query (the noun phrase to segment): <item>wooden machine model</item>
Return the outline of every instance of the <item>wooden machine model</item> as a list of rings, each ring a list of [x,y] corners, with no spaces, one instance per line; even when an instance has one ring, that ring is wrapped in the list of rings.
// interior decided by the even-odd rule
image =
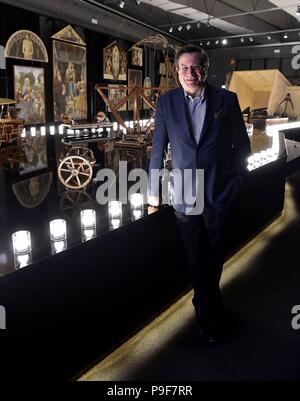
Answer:
[[[0,115],[0,166],[1,168],[3,163],[9,163],[11,167],[20,162],[24,160],[24,157],[21,144],[21,134],[24,127],[24,120],[17,117],[16,109],[14,107],[8,108],[8,106],[16,104],[15,100],[8,99],[4,98],[0,98],[0,104],[1,108]],[[5,105],[7,108],[5,115],[4,113]]]
[[[120,128],[113,135],[107,134],[112,132],[113,123],[87,124],[77,125],[79,124],[64,125],[64,135],[62,143],[70,148],[65,157],[61,159],[58,168],[58,177],[64,186],[71,189],[78,189],[83,188],[88,185],[92,178],[95,159],[92,151],[88,148],[88,143],[93,142],[99,142],[101,136],[105,142],[106,141],[113,139],[114,153],[118,157],[114,157],[113,168],[117,170],[117,161],[121,159],[134,161],[136,167],[142,167],[142,161],[148,149],[151,145],[151,138],[153,123],[146,127],[141,123],[140,114],[140,105],[143,101],[153,112],[151,118],[155,113],[155,99],[162,93],[177,86],[175,68],[168,56],[168,50],[169,46],[166,38],[161,35],[155,35],[142,40],[132,46],[137,46],[142,44],[147,45],[151,44],[160,47],[163,51],[165,61],[162,75],[166,78],[162,79],[159,87],[125,86],[127,95],[115,104],[110,100],[106,94],[109,89],[124,90],[124,86],[111,86],[98,84],[94,87],[100,95],[105,104],[111,111]],[[134,108],[133,111],[133,120],[135,123],[133,127],[128,127],[120,115],[119,111],[129,99],[133,99]],[[155,97],[150,96],[154,92],[156,93]],[[176,50],[175,48],[171,46],[172,50]]]
[[[113,125],[112,123],[96,123],[94,124],[82,124],[62,125],[64,131],[63,135],[62,143],[69,149],[65,157],[61,159],[58,168],[58,176],[62,184],[69,189],[80,189],[86,187],[91,181],[93,174],[93,167],[96,161],[93,152],[88,146],[89,143],[94,142],[98,142],[102,140],[106,141],[108,137],[108,132],[112,129]]]
[[[151,119],[153,119],[155,112],[155,102],[159,95],[178,86],[177,77],[174,63],[172,63],[168,55],[170,49],[175,52],[177,49],[168,43],[167,39],[162,35],[153,35],[141,40],[133,45],[128,51],[135,47],[142,45],[150,46],[159,48],[163,52],[164,63],[160,65],[161,79],[159,87],[148,86],[146,87],[138,86],[108,86],[97,84],[95,87],[105,104],[111,111],[118,124],[123,127],[123,135],[122,140],[114,142],[115,151],[120,159],[132,161],[135,167],[142,167],[142,161],[151,148],[151,143],[153,127],[153,122],[147,128],[141,124],[140,113],[140,105],[144,102],[152,111]],[[133,104],[133,121],[135,122],[133,127],[126,126],[125,122],[120,115],[119,111],[122,107],[130,99]],[[127,95],[114,104],[109,99],[105,92],[110,89],[121,90],[125,90]]]

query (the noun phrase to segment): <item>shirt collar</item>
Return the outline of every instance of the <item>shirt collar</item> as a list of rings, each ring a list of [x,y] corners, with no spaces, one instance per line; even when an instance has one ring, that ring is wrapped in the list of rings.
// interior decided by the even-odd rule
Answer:
[[[193,97],[189,95],[185,90],[184,92],[185,98],[187,101],[191,101],[189,100],[195,101],[197,99],[201,100],[199,101],[204,101],[206,98],[206,86],[205,84],[200,95],[193,98]]]

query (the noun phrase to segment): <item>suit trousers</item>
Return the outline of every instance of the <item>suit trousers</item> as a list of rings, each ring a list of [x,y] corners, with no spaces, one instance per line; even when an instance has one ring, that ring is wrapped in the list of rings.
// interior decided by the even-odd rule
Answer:
[[[205,209],[202,215],[186,215],[175,210],[176,223],[182,241],[186,259],[186,265],[191,278],[194,290],[194,294],[193,303],[197,312],[198,322],[200,318],[203,328],[217,329],[222,323],[223,313],[223,308],[219,284],[222,272],[224,257],[224,236],[227,219],[212,213]]]

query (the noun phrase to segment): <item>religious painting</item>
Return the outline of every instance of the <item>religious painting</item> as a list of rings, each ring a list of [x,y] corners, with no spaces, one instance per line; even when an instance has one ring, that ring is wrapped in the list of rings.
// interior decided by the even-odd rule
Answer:
[[[44,44],[40,38],[34,33],[30,31],[26,30],[20,30],[11,35],[7,42],[5,49],[5,57],[6,57],[44,62],[48,62],[48,56],[47,51]]]
[[[22,142],[21,144],[25,158],[23,163],[22,161],[19,166],[20,170],[20,175],[26,174],[35,171],[47,168],[48,167],[47,158],[47,141],[46,136],[38,136],[22,138]]]
[[[118,104],[120,101],[126,97],[126,85],[108,85],[108,99],[114,106]],[[122,111],[126,110],[126,103],[128,102],[125,102],[123,106],[118,109],[118,111]],[[111,110],[109,107],[108,109],[109,113]]]
[[[71,25],[69,25],[64,28],[52,36],[52,39],[60,40],[84,46],[86,46],[86,44],[82,39],[78,33],[73,29]]]
[[[151,97],[152,93],[151,86],[152,88],[151,78],[149,77],[145,77],[144,80],[143,84],[144,90],[143,89],[144,96],[152,100]],[[143,102],[143,108],[146,109],[150,109],[150,107],[144,100]]]
[[[130,88],[134,87],[135,86],[142,87],[142,71],[138,70],[128,69],[128,87],[130,92]],[[128,101],[128,110],[133,110],[134,108],[134,96],[131,96]],[[141,108],[141,99],[139,96],[138,107],[140,110]]]
[[[104,79],[117,80],[126,80],[127,55],[123,48],[115,41],[107,47],[103,49],[103,75]]]
[[[70,119],[77,120],[87,119],[86,71],[86,49],[84,46],[80,46],[65,42],[61,42],[54,40],[53,43],[53,87],[54,111],[55,121],[61,121],[64,114],[67,114]]]
[[[132,62],[131,60],[132,65],[133,65],[141,67],[143,66],[143,49],[138,47],[133,47],[131,51],[132,57]]]
[[[45,105],[44,82],[44,69],[28,66],[20,66],[14,65],[14,97],[16,101],[16,107],[18,111],[18,117],[24,119],[26,124],[36,124],[45,122]]]

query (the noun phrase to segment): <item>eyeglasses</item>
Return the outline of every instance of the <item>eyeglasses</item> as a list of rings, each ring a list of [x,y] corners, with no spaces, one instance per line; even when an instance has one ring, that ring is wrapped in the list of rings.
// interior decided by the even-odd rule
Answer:
[[[178,66],[176,70],[184,74],[188,72],[188,71],[190,68],[192,72],[193,71],[197,73],[199,73],[207,68],[203,65],[194,65],[190,66]]]

